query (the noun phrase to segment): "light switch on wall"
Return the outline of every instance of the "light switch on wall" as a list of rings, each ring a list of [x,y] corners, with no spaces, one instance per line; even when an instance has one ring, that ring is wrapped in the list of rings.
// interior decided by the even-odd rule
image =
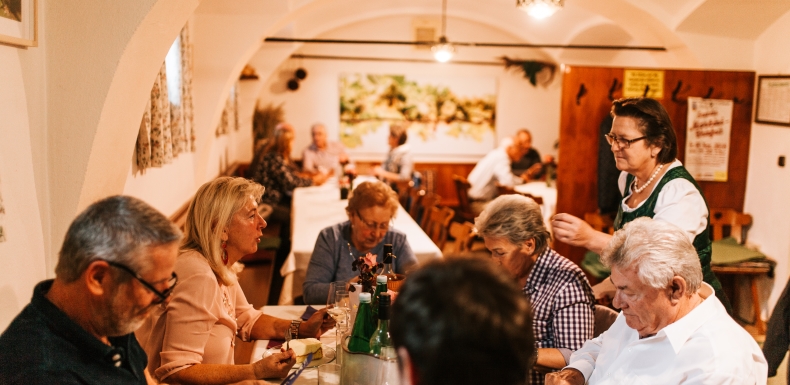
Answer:
[[[778,159],[778,166],[780,167],[784,167],[785,165],[785,156],[779,156]]]

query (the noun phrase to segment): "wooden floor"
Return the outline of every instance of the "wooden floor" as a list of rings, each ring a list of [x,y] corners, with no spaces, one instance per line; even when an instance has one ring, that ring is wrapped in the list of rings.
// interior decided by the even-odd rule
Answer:
[[[266,305],[270,289],[270,285],[273,271],[271,262],[262,262],[264,263],[248,264],[238,276],[239,284],[245,294],[247,299],[256,309]],[[235,350],[235,364],[248,364],[250,360],[253,344],[252,342],[244,342],[237,338]]]

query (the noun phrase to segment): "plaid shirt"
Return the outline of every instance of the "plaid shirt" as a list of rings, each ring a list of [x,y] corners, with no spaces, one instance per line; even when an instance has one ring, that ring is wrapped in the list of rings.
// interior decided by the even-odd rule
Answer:
[[[528,277],[523,291],[531,301],[533,316],[533,330],[537,348],[564,348],[574,351],[580,348],[585,342],[593,337],[594,313],[594,296],[589,283],[581,269],[575,264],[548,247],[537,259]],[[532,371],[530,384],[544,385],[546,374]]]

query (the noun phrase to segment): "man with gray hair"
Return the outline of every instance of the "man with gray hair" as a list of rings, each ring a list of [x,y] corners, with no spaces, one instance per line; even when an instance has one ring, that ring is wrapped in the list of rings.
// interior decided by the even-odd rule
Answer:
[[[314,174],[317,173],[328,173],[333,171],[338,172],[341,166],[348,163],[349,159],[344,148],[340,143],[327,140],[326,127],[320,123],[316,123],[311,128],[312,143],[303,151],[303,171]]]
[[[767,384],[767,363],[760,349],[752,337],[729,316],[709,285],[703,282],[700,262],[694,247],[684,232],[668,222],[643,217],[632,221],[616,233],[601,255],[603,263],[611,268],[611,279],[617,290],[612,305],[623,310],[609,330],[587,342],[571,356],[570,364],[560,372],[546,375],[546,384],[678,384]]]
[[[59,254],[55,279],[42,281],[35,288],[31,301],[0,336],[0,384],[147,384],[147,376],[144,371],[148,359],[133,333],[143,322],[153,308],[167,301],[177,281],[174,270],[181,233],[165,216],[139,199],[115,195],[92,204],[73,221],[68,230]]]

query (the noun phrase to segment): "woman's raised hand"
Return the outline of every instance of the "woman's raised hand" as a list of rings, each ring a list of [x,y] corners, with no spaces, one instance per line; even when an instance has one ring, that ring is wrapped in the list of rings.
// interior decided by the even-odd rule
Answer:
[[[588,223],[581,219],[570,214],[564,213],[554,215],[551,220],[552,232],[555,240],[574,246],[583,247],[599,254],[611,239],[611,235],[597,231],[591,227]]]
[[[252,364],[256,379],[275,378],[283,378],[287,376],[290,370],[296,362],[294,351],[291,349],[287,350],[288,351],[275,353]]]

